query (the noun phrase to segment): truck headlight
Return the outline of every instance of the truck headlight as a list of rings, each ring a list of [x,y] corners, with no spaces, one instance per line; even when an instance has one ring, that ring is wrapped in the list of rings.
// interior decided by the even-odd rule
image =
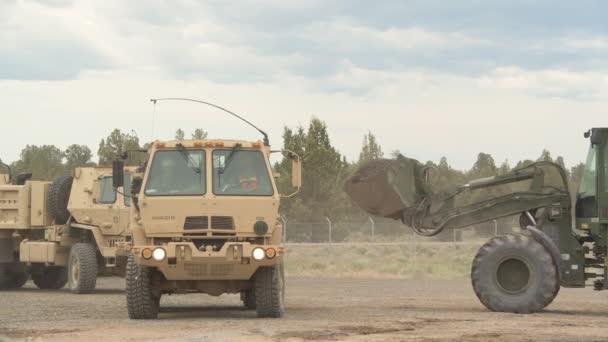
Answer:
[[[258,247],[253,249],[252,256],[254,260],[259,261],[263,260],[265,257],[265,252],[263,248]]]
[[[156,248],[153,252],[152,257],[157,261],[163,261],[166,256],[166,251],[162,248]]]

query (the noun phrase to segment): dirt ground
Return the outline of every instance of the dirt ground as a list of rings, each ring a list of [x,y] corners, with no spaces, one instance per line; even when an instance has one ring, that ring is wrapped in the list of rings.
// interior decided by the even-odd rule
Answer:
[[[151,321],[132,321],[127,318],[123,278],[103,278],[99,280],[97,293],[92,295],[71,295],[65,289],[60,291],[41,291],[28,282],[24,289],[0,293],[0,335],[9,340],[54,341],[148,341],[153,340],[214,341],[218,340],[277,341],[455,341],[608,341],[608,292],[595,292],[589,289],[563,289],[555,302],[542,313],[530,315],[505,314],[488,312],[477,300],[467,280],[385,280],[288,278],[287,313],[283,319],[255,319],[255,312],[243,310],[238,296],[175,295],[162,297],[160,319]]]

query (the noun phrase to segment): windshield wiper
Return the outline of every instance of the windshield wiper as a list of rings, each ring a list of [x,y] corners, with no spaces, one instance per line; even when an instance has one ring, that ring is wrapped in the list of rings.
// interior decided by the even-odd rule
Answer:
[[[199,174],[202,172],[201,168],[186,150],[182,143],[178,143],[176,146],[181,154],[188,163],[189,167],[196,173]]]
[[[218,173],[223,174],[226,170],[229,165],[233,159],[237,151],[237,148],[239,148],[243,145],[236,143],[233,147],[225,162],[223,167],[218,170]]]

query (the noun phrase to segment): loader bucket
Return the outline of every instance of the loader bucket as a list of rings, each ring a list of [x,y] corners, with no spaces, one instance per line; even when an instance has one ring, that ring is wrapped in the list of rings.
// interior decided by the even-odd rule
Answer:
[[[344,186],[344,190],[358,206],[368,213],[372,215],[396,219],[400,219],[404,209],[415,206],[421,202],[427,192],[423,177],[423,167],[418,161],[399,155],[396,160],[382,159],[374,160],[364,164],[347,180]]]

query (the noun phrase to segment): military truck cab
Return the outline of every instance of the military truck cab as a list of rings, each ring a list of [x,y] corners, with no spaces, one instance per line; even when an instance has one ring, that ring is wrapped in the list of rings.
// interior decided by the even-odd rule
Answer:
[[[216,296],[225,293],[240,293],[246,307],[256,309],[259,317],[281,317],[284,311],[283,230],[279,215],[280,195],[275,183],[269,158],[271,151],[264,143],[228,140],[187,140],[181,141],[155,142],[151,147],[149,161],[144,175],[133,189],[132,225],[133,239],[132,255],[127,265],[127,296],[129,317],[134,319],[157,318],[161,294],[200,292]],[[301,186],[299,158],[294,156],[294,188]]]

